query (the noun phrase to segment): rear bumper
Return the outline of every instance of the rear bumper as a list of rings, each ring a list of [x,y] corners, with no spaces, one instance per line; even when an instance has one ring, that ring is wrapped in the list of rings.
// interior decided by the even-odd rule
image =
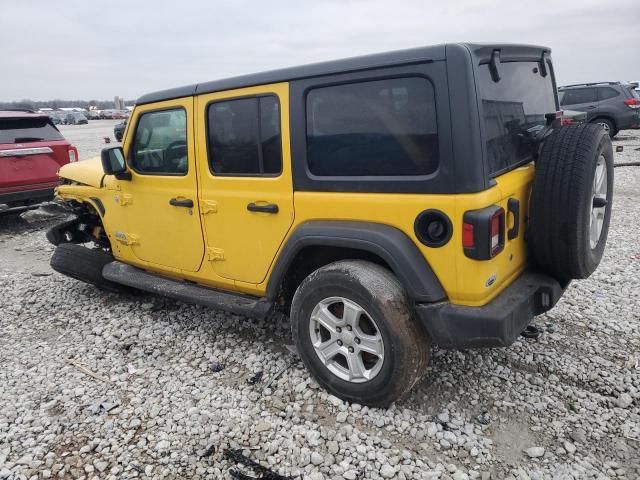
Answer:
[[[640,112],[637,110],[633,110],[629,109],[630,111],[620,116],[616,119],[618,123],[617,127],[619,130],[630,129],[636,129],[640,128]]]
[[[416,309],[418,317],[429,333],[434,344],[446,347],[464,348],[501,347],[511,345],[530,322],[533,317],[551,309],[563,294],[566,287],[550,276],[531,272],[525,272],[486,306],[478,307],[461,306],[443,302],[434,304],[417,304]]]
[[[10,192],[0,192],[0,204],[28,203],[30,204],[52,200],[54,197],[54,186],[46,188],[41,188],[29,190],[25,190]]]

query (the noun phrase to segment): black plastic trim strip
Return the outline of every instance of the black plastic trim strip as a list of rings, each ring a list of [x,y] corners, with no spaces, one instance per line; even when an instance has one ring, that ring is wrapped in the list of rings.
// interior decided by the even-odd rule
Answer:
[[[0,193],[0,204],[2,204],[20,201],[32,200],[42,202],[54,198],[55,195],[53,186],[49,188],[6,193]]]
[[[520,229],[520,201],[514,198],[509,198],[507,211],[512,214],[514,218],[514,223],[512,228],[508,230],[507,235],[507,239],[512,240],[518,237]]]
[[[90,197],[90,200],[93,201],[99,212],[102,218],[103,216],[104,218],[106,211],[103,202],[98,198],[96,197]]]
[[[105,279],[152,293],[191,303],[207,306],[229,312],[260,319],[266,318],[272,310],[274,304],[266,299],[247,296],[235,293],[224,292],[187,282],[170,279],[118,261],[114,261],[104,266],[102,272]]]

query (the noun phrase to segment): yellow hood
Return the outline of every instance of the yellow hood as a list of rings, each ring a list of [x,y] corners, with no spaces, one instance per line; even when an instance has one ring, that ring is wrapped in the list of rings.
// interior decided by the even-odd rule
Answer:
[[[101,157],[95,157],[90,159],[67,164],[60,169],[58,173],[59,177],[67,179],[86,185],[92,186],[98,188],[102,188],[102,181],[104,174],[101,161]]]

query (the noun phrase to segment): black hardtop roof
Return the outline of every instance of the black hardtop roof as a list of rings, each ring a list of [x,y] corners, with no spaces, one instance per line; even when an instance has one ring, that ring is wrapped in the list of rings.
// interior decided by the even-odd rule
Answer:
[[[137,105],[208,93],[246,87],[349,72],[360,71],[397,65],[420,63],[443,60],[446,58],[446,53],[449,48],[464,49],[478,58],[486,58],[494,49],[500,49],[503,56],[506,51],[512,58],[539,56],[544,52],[550,53],[550,48],[531,45],[505,44],[441,44],[354,57],[268,71],[184,86],[155,92],[144,95],[137,100]]]

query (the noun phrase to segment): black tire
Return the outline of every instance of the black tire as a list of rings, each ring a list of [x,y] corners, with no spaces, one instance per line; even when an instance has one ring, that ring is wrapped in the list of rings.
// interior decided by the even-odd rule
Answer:
[[[562,127],[555,131],[545,140],[536,164],[536,170],[530,205],[530,242],[535,259],[541,268],[562,281],[587,278],[597,267],[602,257],[606,243],[611,213],[613,190],[613,156],[610,138],[598,124],[581,124]],[[607,182],[606,204],[601,233],[596,245],[592,249],[589,236],[591,212],[593,203],[592,192],[596,167],[601,155],[604,160]]]
[[[613,138],[617,135],[618,131],[614,122],[607,118],[601,117],[593,120],[591,123],[599,125],[605,129],[610,137]]]
[[[107,264],[115,260],[111,254],[99,249],[90,249],[77,244],[64,243],[57,246],[50,261],[51,267],[56,271],[70,277],[83,282],[91,284],[101,289],[113,292],[120,293],[128,291],[128,287],[106,280],[102,275],[102,269]]]
[[[291,311],[291,321],[293,337],[302,360],[318,383],[335,396],[347,401],[375,407],[385,407],[408,394],[411,389],[425,374],[430,354],[430,338],[414,318],[412,304],[399,281],[389,270],[369,262],[357,260],[349,260],[332,263],[316,270],[303,281],[294,295]],[[332,372],[320,359],[312,343],[310,328],[312,312],[320,302],[331,297],[341,297],[357,304],[366,310],[365,322],[369,316],[374,321],[384,346],[384,355],[378,373],[372,378],[361,383],[355,383],[341,378]]]

